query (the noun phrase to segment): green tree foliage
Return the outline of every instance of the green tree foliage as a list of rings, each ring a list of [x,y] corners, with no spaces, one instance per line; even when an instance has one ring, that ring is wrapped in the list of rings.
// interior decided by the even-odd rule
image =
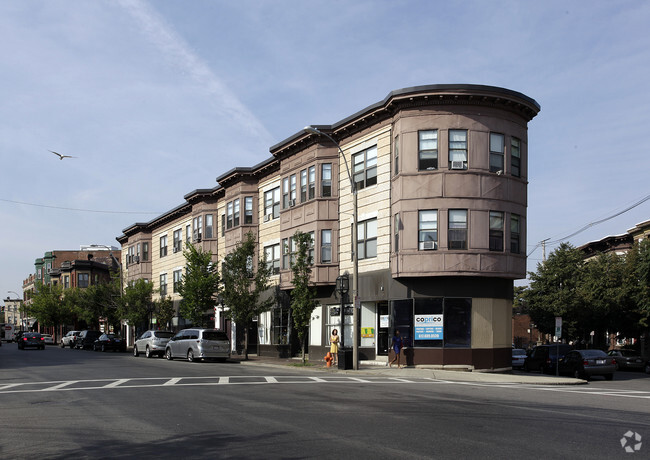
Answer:
[[[182,278],[178,291],[182,298],[179,309],[182,316],[192,322],[196,326],[204,326],[204,313],[208,310],[212,310],[216,306],[220,283],[220,277],[217,266],[212,260],[212,253],[196,246],[188,242],[183,254],[186,260],[185,273]]]
[[[110,325],[118,325],[120,317],[119,312],[121,292],[119,276],[112,274],[111,280],[107,282],[92,284],[87,288],[79,290],[79,304],[76,310],[77,316],[85,321],[91,327],[98,328],[100,318],[104,318]]]
[[[35,294],[32,299],[32,303],[28,311],[30,315],[36,318],[41,326],[58,328],[59,326],[72,321],[73,317],[72,311],[68,305],[62,300],[62,288],[58,285],[44,285],[39,282],[36,287]]]
[[[271,295],[263,297],[270,289],[269,279],[271,274],[271,267],[267,266],[265,258],[258,259],[256,270],[254,262],[256,250],[255,236],[250,231],[243,242],[238,243],[235,249],[225,257],[222,274],[223,286],[222,297],[227,308],[224,313],[239,327],[243,327],[245,340],[244,349],[244,358],[248,360],[248,331],[254,317],[270,309],[275,299]]]
[[[121,319],[126,320],[129,325],[136,328],[141,327],[148,328],[150,314],[153,310],[153,304],[152,300],[153,290],[153,284],[144,279],[139,279],[135,281],[128,283],[124,290],[120,304],[119,312]]]
[[[530,273],[531,285],[521,294],[533,321],[543,333],[554,333],[554,316],[563,317],[563,339],[589,341],[593,330],[594,346],[605,348],[606,332],[612,333],[616,332],[627,337],[638,337],[648,326],[650,315],[650,242],[646,239],[634,245],[632,249],[623,256],[612,253],[603,254],[585,261],[582,252],[566,243],[559,246],[543,264],[539,264],[535,273]]]
[[[169,329],[175,312],[173,302],[171,298],[166,295],[164,298],[154,301],[154,310],[156,317],[157,323],[159,328],[164,329]]]
[[[309,284],[312,270],[311,268],[313,261],[309,253],[310,249],[313,245],[313,241],[310,234],[297,231],[293,236],[296,248],[291,266],[293,277],[293,283],[294,287],[291,293],[291,313],[294,325],[295,325],[301,345],[302,359],[303,365],[305,362],[305,343],[312,312],[317,305],[314,288]]]

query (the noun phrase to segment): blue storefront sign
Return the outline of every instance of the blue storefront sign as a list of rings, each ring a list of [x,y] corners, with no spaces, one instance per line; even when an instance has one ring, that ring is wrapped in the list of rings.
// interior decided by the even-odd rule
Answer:
[[[414,317],[415,328],[414,335],[414,340],[443,340],[443,314],[416,314]]]

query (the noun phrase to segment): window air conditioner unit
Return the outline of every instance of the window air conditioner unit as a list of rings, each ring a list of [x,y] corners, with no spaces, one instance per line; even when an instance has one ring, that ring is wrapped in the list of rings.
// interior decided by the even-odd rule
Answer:
[[[294,199],[290,200],[289,201],[289,205],[290,207],[294,207],[296,203],[296,200]]]
[[[180,248],[175,246],[174,245],[173,252],[174,253],[176,253],[180,251]]]
[[[458,160],[456,160],[451,162],[451,169],[461,170],[464,169],[464,161]]]
[[[266,214],[264,217],[264,222],[268,222],[268,221],[272,220],[273,215],[271,214]]]
[[[423,242],[423,249],[426,250],[432,250],[436,249],[436,242],[432,241],[427,241]]]

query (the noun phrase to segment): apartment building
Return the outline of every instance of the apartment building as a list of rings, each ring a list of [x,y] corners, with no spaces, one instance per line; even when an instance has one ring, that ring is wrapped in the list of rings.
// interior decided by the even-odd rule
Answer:
[[[147,278],[178,301],[167,285],[184,271],[182,250],[171,253],[164,248],[188,238],[211,250],[217,263],[251,230],[257,237],[260,255],[264,254],[273,269],[275,308],[259,317],[254,329],[259,354],[294,354],[298,346],[290,315],[292,237],[297,230],[313,235],[313,275],[319,305],[312,314],[308,347],[311,356],[324,356],[332,328],[343,329],[343,343],[352,344],[351,307],[340,308],[341,300],[336,290],[336,277],[353,274],[353,251],[358,255],[359,291],[359,360],[387,361],[390,338],[397,328],[408,343],[407,361],[415,365],[458,365],[484,369],[510,368],[512,296],[514,280],[525,278],[528,159],[527,125],[541,109],[537,102],[523,94],[502,88],[474,85],[431,85],[395,90],[382,100],[332,125],[315,125],[325,136],[304,129],[270,148],[271,158],[253,167],[238,167],[217,177],[218,187],[190,192],[182,205],[152,221],[129,226],[119,238],[127,279]],[[353,181],[357,191],[357,241],[353,241]],[[217,327],[229,328],[217,312],[214,316]]]

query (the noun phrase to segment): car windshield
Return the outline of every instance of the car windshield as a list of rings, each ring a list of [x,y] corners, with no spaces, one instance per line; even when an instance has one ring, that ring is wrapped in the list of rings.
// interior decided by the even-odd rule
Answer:
[[[174,334],[172,332],[160,331],[155,331],[153,335],[158,338],[169,338],[173,337]]]
[[[203,334],[203,339],[206,340],[228,340],[228,338],[225,332],[219,331],[204,331]]]

